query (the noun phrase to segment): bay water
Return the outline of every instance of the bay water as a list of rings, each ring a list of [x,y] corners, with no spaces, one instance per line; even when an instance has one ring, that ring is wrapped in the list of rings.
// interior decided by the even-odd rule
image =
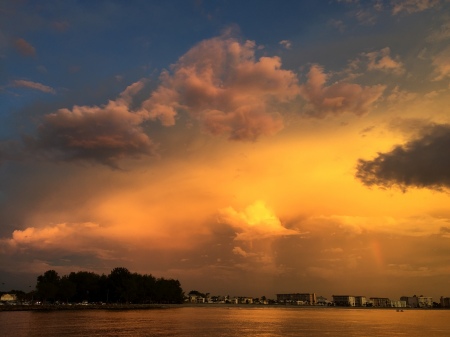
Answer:
[[[401,312],[391,309],[308,308],[273,306],[264,307],[212,305],[210,306],[185,306],[148,310],[126,310],[120,311],[98,310],[48,311],[8,311],[0,312],[0,337],[10,337],[103,336],[201,336],[221,336],[225,337],[248,336],[397,336],[450,336],[450,310],[405,310]]]

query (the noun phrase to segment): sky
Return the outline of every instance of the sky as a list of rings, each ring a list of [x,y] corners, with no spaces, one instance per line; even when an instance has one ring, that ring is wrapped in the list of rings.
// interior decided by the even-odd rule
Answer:
[[[4,1],[0,1],[0,291],[35,288],[36,277],[53,268],[62,276],[76,270],[108,274],[114,267],[124,267],[134,272],[179,280],[185,292],[194,290],[217,295],[274,297],[278,293],[315,293],[329,298],[336,293],[371,297],[432,296],[435,301],[450,294],[450,34],[450,0],[415,0],[239,1],[235,0],[113,1]]]

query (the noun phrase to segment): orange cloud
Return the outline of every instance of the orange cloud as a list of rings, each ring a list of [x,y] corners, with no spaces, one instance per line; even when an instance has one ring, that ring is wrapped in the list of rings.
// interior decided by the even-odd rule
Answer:
[[[437,73],[437,76],[433,79],[436,81],[442,80],[448,77],[450,77],[450,47],[448,47],[442,51],[434,56],[432,61],[435,68],[435,73]]]
[[[396,15],[402,12],[405,12],[409,14],[426,10],[432,8],[436,6],[440,3],[440,0],[393,0],[392,3],[392,15]]]
[[[349,112],[357,115],[361,115],[368,112],[373,103],[380,97],[385,89],[384,85],[364,86],[343,82],[338,82],[327,86],[326,83],[329,77],[324,71],[322,67],[318,65],[313,65],[310,70],[307,76],[307,82],[301,86],[301,94],[308,103],[307,109],[310,115],[318,117],[324,117],[328,114],[340,114],[345,112]]]
[[[240,241],[246,241],[257,240],[282,236],[296,235],[301,234],[294,230],[288,229],[283,226],[272,210],[267,207],[263,201],[257,201],[246,207],[244,211],[238,212],[234,208],[230,207],[220,210],[218,220],[231,226],[236,230],[236,235],[235,240]]]
[[[390,53],[390,49],[391,48],[387,47],[375,52],[371,52],[363,54],[368,60],[369,62],[367,66],[368,70],[373,70],[390,71],[396,74],[402,74],[405,72],[403,63],[398,60],[398,56],[396,59],[391,58]]]

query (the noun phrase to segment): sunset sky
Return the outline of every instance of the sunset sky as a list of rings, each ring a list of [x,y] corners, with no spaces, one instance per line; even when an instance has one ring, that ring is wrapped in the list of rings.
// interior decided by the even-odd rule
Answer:
[[[407,0],[239,1],[235,0],[121,1],[18,1],[0,1],[0,291],[34,288],[37,276],[52,268],[61,275],[80,270],[107,274],[115,267],[127,267],[130,271],[179,279],[186,293],[192,289],[217,295],[274,297],[276,293],[314,292],[318,295],[346,294],[398,298],[405,295],[450,296],[450,0]]]

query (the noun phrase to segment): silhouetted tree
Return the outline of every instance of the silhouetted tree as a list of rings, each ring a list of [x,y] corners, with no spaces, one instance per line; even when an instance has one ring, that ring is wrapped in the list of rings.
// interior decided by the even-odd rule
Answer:
[[[47,270],[44,274],[37,277],[37,284],[36,286],[38,297],[45,301],[55,301],[57,293],[59,288],[59,284],[60,278],[58,274],[55,270]]]
[[[131,292],[129,288],[133,286],[132,277],[131,272],[127,269],[123,267],[117,267],[112,270],[108,277],[110,287],[110,299],[116,302],[128,302],[130,293]]]
[[[184,298],[184,294],[181,288],[180,284],[178,280],[160,278],[156,280],[156,298],[158,303],[182,303]]]
[[[74,301],[80,302],[85,301],[94,302],[101,301],[100,282],[100,276],[92,272],[82,271],[70,273],[68,279],[76,285],[76,293],[73,298]]]
[[[58,292],[57,297],[61,300],[66,302],[66,303],[70,301],[76,293],[77,287],[76,289],[76,284],[70,280],[69,276],[65,275],[60,279]]]
[[[96,302],[104,301],[109,302],[144,303],[183,303],[184,293],[178,280],[161,278],[157,279],[151,275],[134,273],[123,267],[118,267],[113,269],[109,275],[99,275],[88,271],[72,272],[67,276],[60,277],[54,270],[50,270],[37,277],[36,296],[46,301],[72,301],[79,302],[83,301]]]

